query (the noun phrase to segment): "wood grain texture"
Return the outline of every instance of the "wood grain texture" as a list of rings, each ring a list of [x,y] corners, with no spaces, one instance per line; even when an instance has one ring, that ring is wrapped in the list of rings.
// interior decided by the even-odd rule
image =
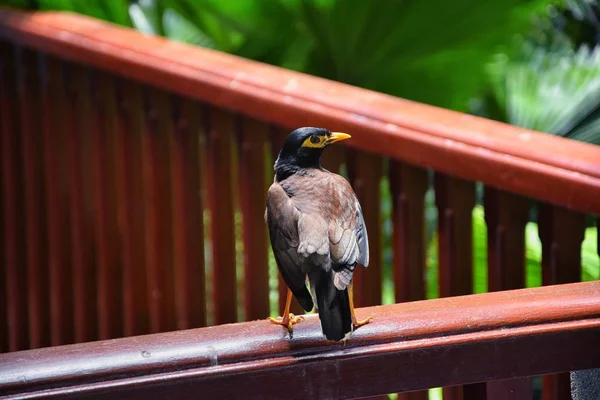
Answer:
[[[263,319],[269,316],[268,248],[269,244],[264,216],[268,186],[272,183],[266,181],[264,173],[265,169],[266,147],[269,131],[269,126],[259,121],[251,119],[244,119],[240,121],[239,144],[239,180],[240,202],[243,224],[242,234],[244,246],[244,294],[245,320]]]
[[[488,382],[487,385],[486,400],[531,400],[533,395],[532,391],[531,380],[527,377],[522,378],[517,378],[493,381]]]
[[[170,137],[172,175],[174,254],[175,305],[177,312],[177,329],[184,329],[206,326],[206,301],[204,248],[203,201],[201,194],[200,146],[206,136],[202,107],[188,99],[172,98],[175,131]]]
[[[527,199],[514,194],[486,186],[484,195],[485,217],[488,230],[487,240],[488,262],[488,291],[495,291],[525,288],[526,265],[525,242],[525,227],[529,217],[529,203]],[[532,393],[531,381],[529,377],[490,382],[479,385],[486,394],[488,400],[497,399],[531,399]],[[475,395],[472,399],[480,398]]]
[[[169,145],[170,137],[173,133],[171,113],[166,93],[152,88],[146,88],[143,92],[143,100],[145,112],[145,131],[142,142],[143,153],[142,157],[144,182],[145,232],[146,264],[148,283],[148,302],[150,310],[150,328],[152,333],[169,331],[176,329],[176,321],[174,297],[172,214],[171,182]]]
[[[226,111],[211,108],[207,117],[207,184],[208,204],[211,214],[211,220],[210,227],[212,247],[212,275],[214,324],[232,323],[237,321],[236,251],[235,247],[233,181],[231,166],[232,149],[234,137],[234,115]]]
[[[527,199],[514,194],[487,187],[485,191],[485,218],[488,229],[488,290],[492,291],[523,288],[525,284],[525,226],[529,218],[529,204]]]
[[[19,99],[18,108],[22,153],[20,158],[24,181],[25,191],[24,201],[25,211],[24,215],[25,231],[27,247],[26,249],[28,293],[29,340],[31,349],[51,345],[49,289],[49,272],[47,264],[48,257],[46,211],[45,205],[46,191],[43,177],[44,157],[41,120],[37,118],[31,118],[31,115],[41,115],[41,87],[38,71],[38,59],[35,53],[25,49],[18,49],[16,61],[18,92]]]
[[[566,283],[577,282],[581,281],[581,246],[585,231],[585,215],[580,213],[543,203],[539,207],[539,234],[542,244],[542,285],[554,285]],[[543,376],[543,400],[562,400],[571,398],[570,385],[570,377],[568,373],[554,375]]]
[[[0,42],[0,63],[1,67],[0,84],[0,128],[1,154],[0,159],[1,189],[3,213],[2,228],[4,235],[2,267],[6,294],[5,313],[2,323],[6,338],[6,348],[2,351],[15,351],[29,348],[27,300],[26,243],[24,224],[24,193],[23,170],[21,166],[22,143],[19,126],[16,61],[16,55],[15,48],[5,43]]]
[[[426,241],[425,210],[424,197],[428,187],[428,178],[426,170],[396,161],[390,161],[390,170],[389,175],[392,200],[393,239],[393,274],[395,293],[395,302],[402,302],[422,300],[426,297],[425,277]],[[418,391],[406,393],[398,393],[398,400],[426,400],[430,397],[428,391]]]
[[[354,302],[357,307],[372,306],[382,304],[382,254],[381,231],[381,201],[380,186],[383,170],[383,159],[375,154],[350,150],[346,152],[349,180],[361,205],[369,240],[369,264],[368,268],[359,267],[355,269],[353,278]]]
[[[600,366],[600,348],[595,345],[600,331],[600,282],[581,283],[438,299],[359,309],[358,316],[374,315],[374,322],[358,329],[345,346],[327,341],[322,337],[317,316],[310,316],[295,327],[293,340],[285,329],[264,320],[183,331],[11,353],[0,355],[0,392],[7,396],[28,392],[28,398],[47,398],[67,393],[78,398],[163,398],[192,399],[202,393],[204,398],[263,398],[284,393],[291,399],[342,399],[465,383],[596,367]],[[454,368],[457,360],[461,360],[461,368]]]
[[[439,283],[440,297],[463,295],[472,293],[473,287],[473,248],[472,212],[475,202],[475,184],[463,179],[442,174],[435,173],[435,200],[438,211],[438,219],[437,230],[438,234],[439,270]],[[473,398],[467,393],[463,393],[463,386],[443,387],[443,394],[444,400],[459,400]]]
[[[116,168],[118,200],[118,208],[122,245],[123,287],[123,304],[124,334],[128,336],[142,334],[150,332],[150,317],[147,286],[148,280],[147,271],[145,267],[145,243],[144,198],[142,151],[142,147],[144,131],[144,109],[142,103],[142,92],[140,86],[132,82],[117,80],[115,93],[117,101]]]
[[[72,236],[71,247],[71,253],[73,280],[73,300],[75,327],[75,342],[98,340],[98,300],[96,280],[97,263],[94,236],[92,189],[92,136],[89,131],[93,125],[90,81],[88,71],[79,66],[68,65],[65,73],[70,77],[66,81],[68,101],[68,117],[66,121],[68,172],[70,191],[70,220]]]
[[[124,331],[123,327],[122,258],[121,254],[122,248],[118,223],[116,163],[116,139],[117,119],[116,98],[113,78],[106,74],[94,71],[90,75],[92,94],[91,126],[88,127],[91,141],[92,169],[91,182],[93,189],[92,202],[93,208],[95,246],[98,269],[96,274],[98,307],[98,330],[100,339],[105,339],[121,337]]]
[[[350,133],[354,136],[348,145],[415,164],[531,197],[542,198],[551,203],[588,212],[600,213],[600,172],[598,161],[600,150],[595,146],[397,98],[205,49],[172,42],[160,37],[144,36],[137,32],[81,16],[49,12],[32,14],[3,10],[1,14],[0,37],[46,51],[65,59],[81,62],[147,83],[221,107],[226,107],[242,114],[285,126],[302,126],[308,123]]]
[[[400,302],[420,300],[425,299],[425,275],[426,239],[424,197],[428,187],[428,179],[426,170],[406,164],[390,161],[390,183],[393,202],[392,208],[393,228],[393,249],[395,301]]]
[[[44,177],[47,190],[46,202],[48,234],[48,263],[50,291],[51,345],[60,345],[74,342],[73,299],[73,294],[72,264],[70,258],[71,235],[69,221],[69,188],[67,168],[67,148],[65,144],[68,140],[66,134],[67,108],[62,66],[59,60],[48,57],[40,57],[40,78],[42,86],[41,96],[42,106],[42,139],[44,151]]]
[[[439,271],[440,297],[462,295],[472,293],[473,286],[472,227],[472,212],[475,202],[475,183],[458,178],[436,173],[435,178],[435,189],[436,205],[438,209],[438,227]]]
[[[13,195],[5,191],[3,181],[5,179],[4,175],[0,172],[0,353],[9,351],[9,329],[8,324],[7,281],[6,242],[5,220],[7,211],[4,205],[6,197]],[[6,44],[0,41],[0,167],[4,167],[2,160],[5,155],[3,149],[4,142],[1,137],[9,134],[10,126],[11,122],[3,122],[4,119],[12,118],[1,110],[10,107],[8,91],[7,76],[7,63],[13,62],[12,57],[8,57],[9,53],[5,51]],[[4,128],[5,124],[8,128]]]

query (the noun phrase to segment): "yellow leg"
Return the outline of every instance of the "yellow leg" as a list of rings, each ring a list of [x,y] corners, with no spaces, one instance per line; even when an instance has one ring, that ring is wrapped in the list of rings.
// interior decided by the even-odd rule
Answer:
[[[282,317],[275,318],[269,317],[268,320],[276,324],[281,325],[287,327],[290,334],[293,332],[293,325],[303,320],[305,318],[301,316],[296,316],[289,312],[291,304],[292,297],[292,293],[290,289],[288,289],[287,292],[286,302],[284,310]]]
[[[353,300],[353,283],[351,282],[348,289],[349,300],[352,319],[353,325],[355,329],[359,327],[367,324],[373,320],[373,317],[370,316],[363,320],[357,320],[355,313],[354,305]]]

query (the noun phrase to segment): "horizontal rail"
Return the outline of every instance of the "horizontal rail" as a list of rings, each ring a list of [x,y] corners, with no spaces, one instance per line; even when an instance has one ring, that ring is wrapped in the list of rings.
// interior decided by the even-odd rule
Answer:
[[[283,328],[263,320],[173,332],[0,354],[0,398],[49,398],[67,394],[83,399],[118,395],[123,398],[183,399],[202,398],[234,398],[241,393],[250,399],[280,395],[289,398],[351,398],[400,391],[600,367],[600,347],[596,345],[600,332],[600,282],[588,282],[447,298],[358,309],[358,317],[372,315],[375,321],[358,329],[345,345],[322,339],[317,316],[311,315],[295,327],[292,339]]]
[[[290,127],[305,125],[322,126],[351,132],[354,139],[349,145],[463,178],[477,181],[576,210],[600,215],[600,147],[519,128],[502,123],[418,103],[283,69],[218,52],[169,41],[163,38],[143,35],[130,29],[123,28],[82,16],[50,12],[34,13],[0,10],[0,37],[73,61],[87,64],[244,114],[272,123]]]

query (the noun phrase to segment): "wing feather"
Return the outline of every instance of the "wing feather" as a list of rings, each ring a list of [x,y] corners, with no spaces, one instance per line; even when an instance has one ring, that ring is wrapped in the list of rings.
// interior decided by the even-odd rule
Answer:
[[[299,245],[298,222],[300,214],[282,188],[275,182],[269,189],[267,197],[267,206],[265,214],[269,232],[272,250],[279,270],[284,281],[305,310],[310,311],[313,307],[312,298],[306,286],[306,275],[303,271],[303,260],[297,250]]]

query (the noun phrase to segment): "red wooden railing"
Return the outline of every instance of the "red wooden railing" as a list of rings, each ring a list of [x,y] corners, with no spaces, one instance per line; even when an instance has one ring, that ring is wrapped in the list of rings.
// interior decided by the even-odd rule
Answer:
[[[361,397],[389,392],[421,389],[440,384],[449,385],[495,379],[502,379],[600,366],[600,347],[596,345],[600,330],[600,281],[448,298],[360,309],[360,314],[375,316],[374,322],[361,328],[346,345],[326,341],[320,334],[320,327],[315,314],[296,326],[293,340],[289,340],[286,332],[263,320],[205,328],[9,353],[0,358],[0,387],[6,395],[0,398],[54,398],[68,395],[79,399],[98,398],[156,399],[239,398],[340,399]],[[517,392],[501,398],[520,399]]]
[[[539,226],[543,249],[543,283],[547,285],[580,281],[580,253],[585,213],[600,215],[600,148],[405,100],[199,48],[193,48],[79,16],[56,13],[28,13],[0,10],[1,223],[0,351],[12,351],[265,318],[269,313],[269,250],[263,216],[266,190],[272,179],[273,157],[287,131],[299,126],[323,126],[353,134],[348,147],[327,150],[325,166],[337,172],[343,164],[363,206],[371,247],[371,267],[356,274],[356,303],[363,307],[382,303],[382,239],[380,182],[389,182],[392,198],[393,271],[397,303],[425,298],[425,243],[424,196],[428,186],[427,169],[435,170],[434,186],[438,213],[440,295],[444,297],[471,294],[473,273],[471,215],[475,200],[475,181],[485,183],[485,209],[488,228],[489,291],[523,288],[525,267],[524,232],[530,197],[539,201]],[[517,379],[487,385],[490,395],[516,390],[515,398],[531,398],[527,376],[582,367],[589,361],[583,359],[542,369],[524,369]],[[378,393],[511,377],[515,365],[507,355],[497,367],[502,371],[484,378],[472,369],[452,380],[423,380],[424,384],[385,386]],[[545,377],[544,399],[563,399],[569,392],[568,375]],[[486,385],[445,387],[444,399],[479,398]],[[370,334],[386,327],[377,324],[363,331],[367,342]],[[399,395],[405,399],[424,398],[426,391]],[[573,320],[572,309],[565,308],[560,320]],[[398,373],[388,364],[386,380]],[[543,352],[556,351],[544,341]],[[383,312],[382,325],[393,315]]]

